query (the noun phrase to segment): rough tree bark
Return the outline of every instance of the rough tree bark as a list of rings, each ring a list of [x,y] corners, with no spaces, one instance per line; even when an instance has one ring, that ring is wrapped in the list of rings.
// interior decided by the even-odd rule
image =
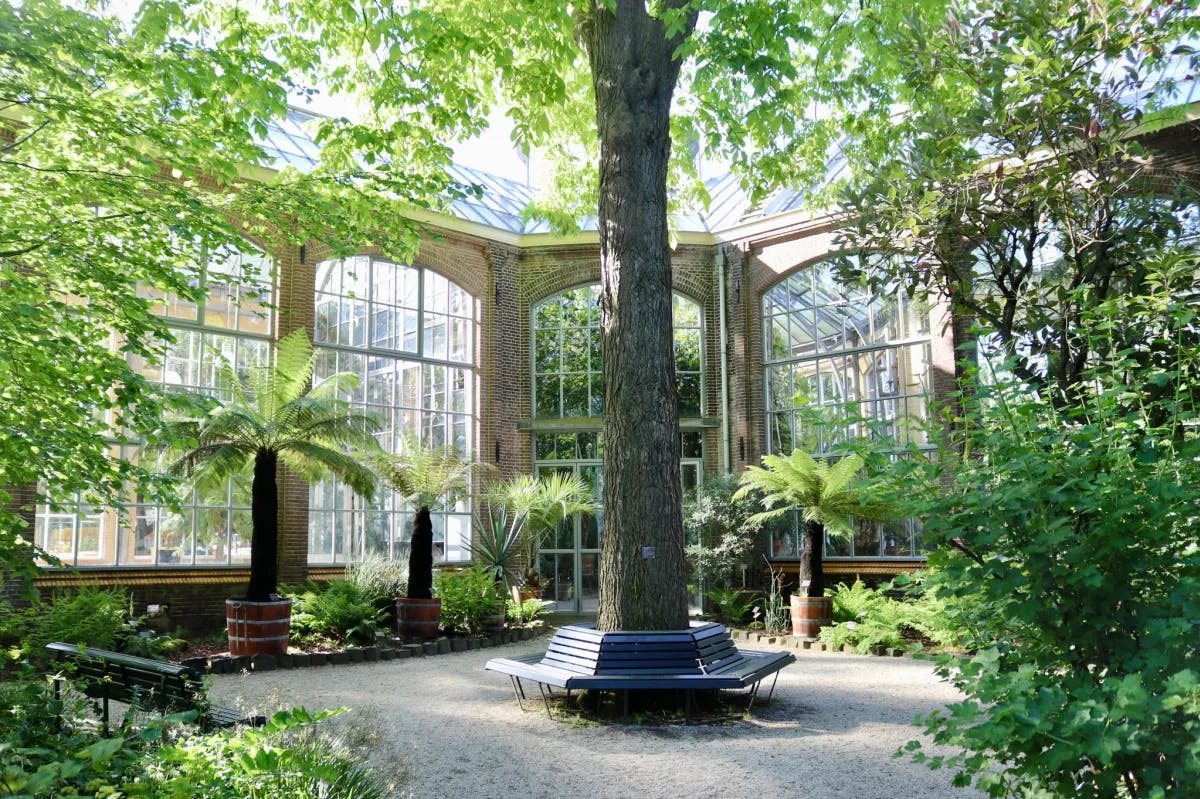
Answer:
[[[277,453],[270,449],[261,449],[256,453],[251,490],[252,496],[252,538],[250,576],[246,599],[259,602],[271,600],[276,593],[278,578],[278,520]]]
[[[600,570],[599,629],[679,629],[687,627],[686,581],[671,310],[671,279],[666,203],[670,108],[680,66],[672,54],[696,24],[694,12],[680,33],[668,40],[662,23],[648,14],[643,0],[617,0],[614,11],[597,1],[579,30],[589,57],[595,92],[599,148],[599,218],[602,280],[601,299],[605,391],[604,532]]]
[[[825,593],[825,584],[823,568],[823,547],[825,535],[824,527],[819,523],[807,520],[804,524],[804,539],[799,572],[800,587],[808,597],[815,598],[823,597]]]
[[[415,514],[409,557],[409,574],[407,590],[407,597],[411,599],[431,599],[433,582],[432,574],[433,542],[432,522],[429,508],[423,504]]]

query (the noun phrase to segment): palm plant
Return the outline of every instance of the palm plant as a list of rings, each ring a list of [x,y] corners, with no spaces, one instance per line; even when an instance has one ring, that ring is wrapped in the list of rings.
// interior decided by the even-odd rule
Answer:
[[[514,476],[488,491],[488,500],[506,509],[513,520],[513,528],[505,537],[514,549],[519,546],[521,558],[528,568],[527,575],[536,576],[536,560],[545,538],[562,521],[578,513],[594,513],[598,507],[588,485],[576,475],[565,472],[553,472],[536,476],[524,474]]]
[[[433,586],[432,566],[433,562],[433,534],[430,510],[443,497],[456,494],[469,488],[471,471],[476,466],[451,447],[426,448],[413,436],[404,436],[398,454],[377,456],[375,464],[381,479],[404,499],[417,507],[409,554],[408,599],[431,599]]]
[[[169,443],[162,448],[171,459],[166,470],[201,486],[222,482],[252,467],[251,500],[252,540],[250,578],[246,598],[251,601],[268,601],[276,596],[278,580],[278,491],[276,475],[279,462],[312,483],[331,473],[363,497],[373,494],[375,475],[355,453],[379,449],[374,436],[380,425],[372,415],[354,409],[337,394],[358,384],[355,374],[336,374],[310,389],[316,356],[305,330],[297,330],[279,341],[274,365],[251,367],[243,380],[228,360],[218,354],[219,386],[229,399],[220,401],[201,417],[170,420],[164,425],[164,442],[189,442],[185,450]]]
[[[735,502],[757,491],[766,510],[749,517],[748,523],[760,524],[780,517],[794,510],[800,510],[804,524],[804,542],[800,568],[801,587],[807,584],[807,597],[824,597],[823,546],[826,532],[841,536],[853,534],[853,518],[880,519],[889,515],[887,506],[869,500],[852,482],[864,465],[863,459],[855,454],[842,457],[832,465],[815,459],[803,450],[794,450],[790,456],[767,455],[762,458],[763,467],[749,466],[739,480],[740,488],[734,495]]]

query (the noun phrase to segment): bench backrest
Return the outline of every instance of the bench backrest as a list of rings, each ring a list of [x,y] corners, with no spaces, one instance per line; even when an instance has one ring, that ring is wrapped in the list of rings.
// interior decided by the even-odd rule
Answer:
[[[730,668],[743,660],[725,628],[719,624],[702,624],[685,631],[671,632],[599,632],[582,624],[561,627],[551,640],[541,663],[583,675],[679,675],[716,673]]]
[[[61,661],[73,663],[74,667],[71,678],[84,684],[86,695],[127,703],[136,703],[140,708],[164,711],[195,709],[204,699],[204,688],[201,673],[195,669],[134,656],[59,642],[45,646]]]

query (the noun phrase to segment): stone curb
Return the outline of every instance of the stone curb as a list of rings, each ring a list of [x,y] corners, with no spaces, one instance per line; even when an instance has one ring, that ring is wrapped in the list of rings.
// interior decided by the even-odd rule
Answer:
[[[550,628],[543,626],[536,628],[519,628],[496,631],[489,634],[465,637],[445,637],[417,642],[409,642],[399,638],[389,638],[374,646],[354,647],[334,651],[272,655],[200,657],[185,658],[180,662],[183,666],[200,669],[213,674],[251,673],[290,669],[377,662],[471,651],[525,641],[541,635]]]
[[[819,639],[801,637],[784,634],[769,634],[760,631],[730,628],[731,638],[751,644],[773,646],[779,648],[826,653],[848,654],[866,657],[921,657],[931,654],[927,651],[915,652],[909,648],[896,648],[874,647],[867,653],[856,652],[851,645],[845,644],[836,650],[831,644]]]

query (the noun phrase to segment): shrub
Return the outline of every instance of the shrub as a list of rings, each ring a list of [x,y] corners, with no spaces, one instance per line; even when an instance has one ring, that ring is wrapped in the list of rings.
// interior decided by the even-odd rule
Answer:
[[[493,624],[501,599],[498,595],[495,578],[478,563],[470,568],[439,572],[435,577],[436,596],[441,599],[441,614],[442,626],[449,631],[471,634],[480,632]]]
[[[196,735],[163,747],[149,764],[149,794],[159,799],[189,799],[196,796],[254,799],[274,799],[278,797],[320,797],[324,799],[383,799],[390,794],[363,762],[363,753],[353,751],[342,742],[313,731],[313,724],[341,713],[346,709],[313,713],[297,708],[276,713],[263,729],[245,729],[208,735]]]
[[[0,794],[37,799],[56,799],[69,796],[135,796],[174,799],[205,797],[212,799],[272,799],[282,797],[337,799],[382,799],[393,794],[363,764],[364,754],[314,725],[344,710],[310,713],[300,708],[276,714],[262,730],[245,728],[206,735],[155,717],[141,728],[125,721],[112,737],[102,738],[86,715],[84,698],[55,701],[52,690],[44,681],[25,674],[20,679],[0,684],[0,750],[6,753],[0,765]]]
[[[760,598],[756,595],[743,589],[733,588],[716,588],[708,592],[707,596],[714,606],[718,617],[723,623],[735,625],[744,623]]]
[[[6,641],[20,644],[34,662],[43,662],[47,657],[44,652],[45,644],[60,641],[147,657],[156,657],[178,649],[184,645],[183,640],[143,630],[143,618],[131,616],[131,599],[123,589],[85,586],[81,588],[54,592],[49,599],[35,598],[28,608],[8,613],[0,633]]]
[[[384,613],[373,603],[373,598],[356,583],[348,580],[332,580],[325,587],[313,586],[293,596],[293,609],[291,633],[300,645],[343,645],[349,643],[368,644],[374,642],[376,630],[385,622]]]
[[[762,526],[748,523],[748,517],[762,509],[751,499],[735,501],[732,497],[737,488],[737,477],[726,476],[709,478],[697,490],[695,496],[684,508],[684,528],[686,539],[686,556],[694,577],[712,584],[726,586],[743,570],[752,567],[760,548],[759,532]]]
[[[535,620],[546,613],[555,603],[535,598],[523,600],[520,604],[511,599],[506,599],[506,621],[511,624],[527,623]]]

